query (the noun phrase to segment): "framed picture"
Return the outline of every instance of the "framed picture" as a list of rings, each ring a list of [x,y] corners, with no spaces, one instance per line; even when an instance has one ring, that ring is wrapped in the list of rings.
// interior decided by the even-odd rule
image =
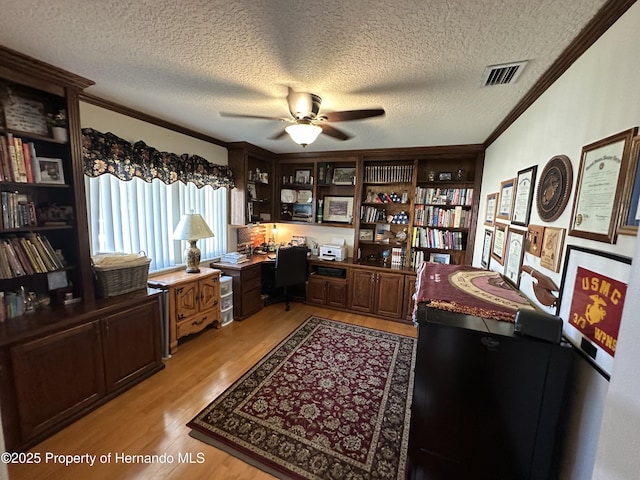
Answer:
[[[323,198],[324,202],[324,207],[323,214],[324,221],[340,223],[352,223],[353,213],[353,203],[354,197],[350,196],[326,196]]]
[[[257,195],[255,183],[248,183],[247,186],[247,193],[249,198],[247,199],[252,200],[257,200]]]
[[[640,156],[640,135],[633,138],[631,144],[630,154],[621,201],[622,209],[619,223],[617,231],[619,234],[632,235],[636,235],[640,224],[640,164],[639,160]]]
[[[40,172],[40,183],[61,184],[65,184],[63,167],[61,159],[42,157],[37,157],[38,164]]]
[[[302,169],[298,170],[295,170],[294,175],[294,182],[297,184],[310,184],[311,182],[311,169]]]
[[[491,251],[493,239],[493,230],[489,229],[485,229],[483,241],[483,245],[481,261],[481,266],[488,270],[490,262]]]
[[[504,272],[505,279],[510,283],[516,287],[519,287],[520,281],[520,276],[524,253],[524,247],[526,231],[509,228],[507,237],[508,237],[505,255]]]
[[[362,241],[373,241],[374,234],[373,229],[361,229],[359,232],[359,240]]]
[[[333,169],[333,174],[332,183],[335,185],[354,185],[355,179],[356,169],[353,167],[337,167]]]
[[[563,331],[565,336],[596,368],[605,378],[609,379],[614,359],[618,335],[631,267],[631,258],[575,246],[569,244],[563,268],[563,276],[560,289],[560,302],[557,314],[564,320]]]
[[[520,170],[517,175],[515,196],[513,206],[513,212],[511,218],[511,222],[516,225],[526,226],[529,224],[531,212],[534,190],[537,168],[537,166],[533,166],[526,169]]]
[[[527,233],[525,240],[525,252],[533,255],[537,257],[541,256],[543,236],[545,227],[540,225],[528,225]]]
[[[571,160],[565,155],[556,155],[549,160],[543,169],[539,179],[536,191],[536,206],[540,219],[545,222],[551,222],[559,218],[565,209],[568,202],[572,187],[573,177],[573,170]]]
[[[45,136],[49,134],[44,103],[31,99],[9,94],[3,101],[2,104],[6,124],[6,128]]]
[[[496,216],[496,218],[504,219],[510,221],[513,208],[513,203],[514,203],[516,179],[514,178],[501,182],[499,200]]]
[[[498,196],[500,194],[496,193],[488,194],[486,200],[486,206],[484,223],[489,226],[493,226],[495,219],[497,206]]]
[[[330,179],[327,179],[327,164],[325,163],[318,163],[317,170],[317,184],[320,185],[327,185]]]
[[[296,204],[298,203],[292,205],[292,220],[297,221],[308,222],[312,222],[313,218],[313,212],[312,214],[313,204]]]
[[[559,272],[560,265],[563,251],[565,232],[565,228],[545,227],[541,250],[540,261],[541,266],[555,272]]]
[[[625,181],[633,136],[637,134],[637,126],[583,147],[570,227],[569,235],[614,244],[617,238],[618,215],[621,207],[622,193]]]
[[[452,179],[452,172],[440,172],[438,175],[438,180],[441,181],[451,181]]]
[[[491,257],[495,259],[500,265],[504,265],[504,258],[507,236],[508,226],[504,224],[496,222],[495,226],[493,244],[491,252]]]
[[[450,264],[450,254],[436,253],[431,253],[430,256],[429,261],[432,262],[442,264]]]
[[[299,203],[310,203],[313,201],[313,197],[312,190],[298,190],[296,196],[296,201]]]

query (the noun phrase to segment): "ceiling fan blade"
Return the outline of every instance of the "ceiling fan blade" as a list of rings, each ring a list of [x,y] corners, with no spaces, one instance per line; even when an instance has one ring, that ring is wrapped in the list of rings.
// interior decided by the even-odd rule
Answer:
[[[320,123],[319,125],[322,129],[324,134],[340,140],[346,140],[353,138],[342,131],[325,123]]]
[[[357,110],[343,111],[324,113],[323,111],[322,115],[327,121],[331,122],[335,122],[348,121],[368,118],[385,115],[384,109],[373,109]]]
[[[224,112],[220,112],[220,116],[226,117],[243,118],[259,119],[272,120],[276,120],[281,121],[285,120],[285,119],[278,117],[272,117],[264,116],[252,115],[240,114]]]
[[[277,134],[270,137],[268,138],[271,140],[277,140],[281,138],[287,134],[286,130],[283,129],[282,131]]]

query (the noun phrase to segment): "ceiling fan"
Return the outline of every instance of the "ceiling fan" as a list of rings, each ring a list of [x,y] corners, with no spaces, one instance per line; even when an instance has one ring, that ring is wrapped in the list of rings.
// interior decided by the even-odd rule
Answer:
[[[323,113],[319,114],[322,98],[315,94],[304,92],[295,92],[289,86],[288,90],[287,101],[292,118],[285,118],[250,115],[221,112],[220,116],[273,120],[277,120],[291,123],[284,130],[271,138],[278,139],[288,133],[294,141],[304,147],[316,140],[319,134],[323,133],[339,140],[348,140],[351,136],[327,123],[334,122],[351,121],[385,115],[385,110],[380,108],[376,109],[354,110]]]

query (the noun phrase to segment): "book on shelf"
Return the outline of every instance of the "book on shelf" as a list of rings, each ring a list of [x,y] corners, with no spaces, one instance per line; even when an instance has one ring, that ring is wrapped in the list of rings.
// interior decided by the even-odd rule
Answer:
[[[31,154],[32,146],[32,142],[23,142],[22,145],[23,153],[27,182],[30,183],[35,183],[33,168],[33,164]]]
[[[20,137],[14,137],[14,143],[16,155],[17,169],[17,173],[15,181],[21,183],[28,183],[28,181],[24,156],[24,152],[22,140]]]
[[[10,163],[10,170],[12,174],[10,181],[17,182],[19,177],[17,158],[13,134],[7,133],[4,139],[8,152],[9,159]]]

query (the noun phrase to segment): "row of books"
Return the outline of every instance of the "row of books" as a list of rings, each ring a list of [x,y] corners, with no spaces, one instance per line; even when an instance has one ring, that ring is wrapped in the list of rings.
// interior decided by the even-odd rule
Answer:
[[[10,291],[4,292],[0,291],[0,322],[2,322],[6,319],[16,317],[24,314],[26,310],[26,293],[23,287],[17,292]]]
[[[458,205],[453,208],[441,208],[436,206],[426,205],[416,205],[414,212],[414,225],[419,226],[447,227],[450,228],[469,228],[471,219],[471,212]]]
[[[418,204],[456,205],[472,205],[473,197],[473,188],[426,188],[418,186],[416,188],[415,203]]]
[[[401,247],[393,247],[391,251],[391,266],[403,266],[405,262],[406,256],[406,249]]]
[[[382,210],[372,206],[361,206],[360,217],[360,221],[367,223],[386,222],[386,210],[382,209]]]
[[[411,262],[410,264],[414,271],[418,271],[420,267],[425,260],[425,252],[421,250],[412,250],[411,255]]]
[[[364,170],[364,183],[376,183],[380,182],[391,183],[397,183],[401,182],[406,183],[412,181],[413,171],[413,165],[367,165]]]
[[[437,228],[421,227],[413,227],[412,243],[412,247],[457,250],[463,250],[463,233],[459,231],[454,231],[442,230]]]
[[[23,236],[11,236],[0,238],[0,279],[5,279],[12,278],[39,273],[45,273],[64,268],[64,261],[56,252],[46,237],[36,233],[29,233]]]
[[[0,192],[0,193],[0,206],[1,210],[0,221],[0,229],[5,229],[20,228],[28,226],[38,226],[35,202],[31,201],[28,195],[15,192]]]
[[[33,142],[25,142],[19,137],[15,137],[12,133],[7,133],[0,138],[0,179],[11,182],[24,183],[38,183],[40,171]]]

